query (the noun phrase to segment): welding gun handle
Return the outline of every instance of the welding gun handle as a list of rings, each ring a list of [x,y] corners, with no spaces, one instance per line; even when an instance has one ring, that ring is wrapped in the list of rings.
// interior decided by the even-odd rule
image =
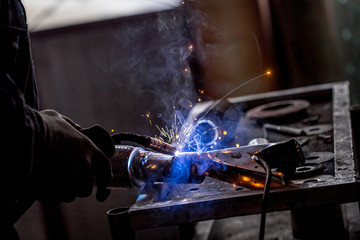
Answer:
[[[300,135],[304,135],[304,131],[302,129],[296,128],[285,126],[270,124],[267,123],[263,125],[263,128],[266,130],[271,130],[283,133],[299,136]]]
[[[115,152],[114,142],[113,142],[112,138],[108,132],[100,126],[98,125],[94,125],[88,128],[86,128],[80,129],[80,132],[86,136],[109,158],[113,156]]]

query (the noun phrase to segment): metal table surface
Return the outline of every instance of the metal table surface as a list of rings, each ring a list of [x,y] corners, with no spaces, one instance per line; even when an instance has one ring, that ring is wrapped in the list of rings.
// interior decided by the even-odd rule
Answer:
[[[326,142],[316,136],[309,136],[309,142],[302,147],[306,157],[309,152],[325,151],[334,153],[334,159],[326,164],[328,173],[318,176],[312,176],[304,180],[295,180],[287,186],[270,189],[268,212],[286,210],[330,204],[339,204],[357,201],[356,182],[356,174],[352,138],[349,95],[349,85],[346,81],[291,89],[227,99],[231,104],[240,104],[246,109],[250,109],[261,104],[286,99],[305,99],[310,101],[311,105],[308,111],[309,115],[322,114],[319,123],[333,123],[333,137],[331,142]],[[129,214],[131,225],[135,230],[173,225],[237,216],[256,214],[260,212],[263,191],[257,190],[251,190],[213,179],[207,177],[202,184],[178,184],[174,185],[160,184],[151,189],[144,189],[138,198],[135,204],[130,207]],[[268,134],[269,140],[274,141],[283,140],[291,137],[276,133]],[[244,122],[246,128],[254,132],[253,137],[257,137],[262,135],[261,131],[255,129],[251,123]],[[291,125],[296,127],[298,122]]]

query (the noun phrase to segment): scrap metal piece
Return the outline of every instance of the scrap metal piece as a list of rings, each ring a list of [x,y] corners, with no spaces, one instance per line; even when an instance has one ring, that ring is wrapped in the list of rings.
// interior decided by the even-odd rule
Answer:
[[[262,127],[266,130],[271,130],[279,132],[298,136],[302,135],[306,135],[308,136],[322,134],[331,131],[334,127],[330,124],[320,124],[302,128],[299,128],[284,126],[266,123]]]
[[[333,142],[333,135],[329,134],[319,134],[317,137],[320,139],[324,140],[324,142],[329,143]]]
[[[300,145],[302,147],[309,143],[309,138],[307,137],[298,137],[300,138],[296,138],[296,140]]]
[[[272,102],[267,104],[264,104],[254,108],[247,111],[246,116],[250,118],[266,119],[269,118],[278,118],[282,117],[301,112],[305,110],[310,106],[310,102],[306,100],[300,100],[296,99],[298,100],[288,100]]]
[[[326,162],[334,159],[334,153],[332,152],[312,152],[307,154],[305,159],[305,163],[317,163],[317,164]]]
[[[314,184],[322,182],[327,182],[334,181],[335,177],[331,175],[324,174],[322,175],[316,175],[309,178],[299,178],[291,180],[291,184],[301,185],[302,184]]]
[[[254,138],[256,139],[252,139],[248,144],[249,145],[260,145],[267,144],[270,142],[265,138]]]
[[[328,132],[332,131],[333,129],[333,128],[332,124],[317,124],[319,125],[315,125],[303,128],[302,129],[305,133],[307,136],[314,135],[322,134]]]
[[[323,165],[316,163],[309,163],[297,168],[296,169],[294,178],[301,178],[310,177],[320,173],[323,173],[326,169]]]

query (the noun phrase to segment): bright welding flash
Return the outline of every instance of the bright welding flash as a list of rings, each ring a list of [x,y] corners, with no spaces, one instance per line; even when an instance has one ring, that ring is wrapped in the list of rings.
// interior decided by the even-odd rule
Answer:
[[[201,137],[201,144],[205,146],[209,146],[214,144],[218,137],[218,133],[217,128],[213,121],[209,120],[200,120],[196,125],[194,133]]]

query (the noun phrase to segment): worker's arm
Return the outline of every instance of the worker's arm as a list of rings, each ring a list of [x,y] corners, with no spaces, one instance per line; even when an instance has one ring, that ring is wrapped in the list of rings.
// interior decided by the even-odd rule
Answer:
[[[88,196],[91,192],[94,179],[101,194],[98,194],[99,200],[104,200],[106,193],[105,188],[111,177],[111,171],[108,159],[100,149],[88,138],[79,131],[79,127],[73,122],[54,111],[36,111],[36,91],[33,76],[33,71],[27,32],[26,20],[24,10],[19,0],[0,0],[0,108],[2,113],[0,119],[0,132],[1,136],[0,149],[0,170],[1,208],[17,200],[30,192],[36,199],[53,202],[70,201],[79,196]]]

